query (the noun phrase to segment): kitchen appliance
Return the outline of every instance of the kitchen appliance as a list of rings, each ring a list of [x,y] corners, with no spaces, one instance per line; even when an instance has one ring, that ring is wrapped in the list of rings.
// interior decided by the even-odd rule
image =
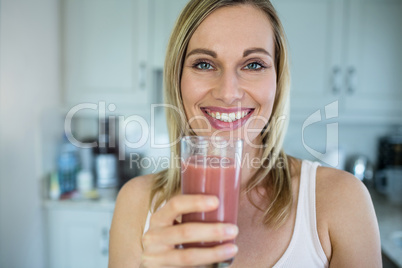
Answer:
[[[372,187],[374,183],[374,166],[370,160],[366,156],[360,155],[354,155],[348,159],[346,167],[346,170],[365,183],[367,187]]]
[[[391,167],[402,167],[402,127],[399,127],[395,132],[390,135],[380,138],[379,142],[378,153],[378,164],[377,169],[382,170]]]
[[[390,202],[396,205],[402,205],[402,167],[394,167],[392,168],[388,168],[377,172],[376,177],[376,188],[378,192],[385,194]]]
[[[402,204],[402,126],[399,126],[389,135],[380,138],[379,142],[378,163],[378,171],[375,177],[375,186],[377,191],[381,193],[386,194],[389,200],[393,203],[398,204]]]

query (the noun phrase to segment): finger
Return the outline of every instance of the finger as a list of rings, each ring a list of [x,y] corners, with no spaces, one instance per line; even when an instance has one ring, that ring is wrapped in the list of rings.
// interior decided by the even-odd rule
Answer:
[[[150,224],[150,228],[159,227],[171,226],[177,217],[181,215],[194,212],[198,212],[211,211],[217,208],[219,204],[219,200],[216,196],[204,195],[178,195],[169,200],[161,209],[154,213],[151,217]]]
[[[147,253],[142,256],[143,263],[147,263],[154,266],[173,266],[184,267],[201,265],[205,265],[224,261],[233,258],[237,254],[238,250],[237,246],[233,244],[229,243],[222,245],[218,246],[209,248],[196,248],[182,249],[178,250],[176,249],[166,252],[155,254],[151,254]]]
[[[226,241],[234,239],[238,233],[238,227],[232,224],[218,223],[187,223],[183,224],[150,230],[144,237],[144,246],[156,244],[163,239],[164,243],[172,246],[180,244],[190,243],[197,242],[205,242]]]
[[[238,233],[238,227],[232,224],[216,223],[187,223],[173,226],[151,229],[143,236],[142,241],[144,247],[151,253],[155,253],[160,252],[174,248],[177,245],[196,242],[205,242],[228,241],[234,239]]]

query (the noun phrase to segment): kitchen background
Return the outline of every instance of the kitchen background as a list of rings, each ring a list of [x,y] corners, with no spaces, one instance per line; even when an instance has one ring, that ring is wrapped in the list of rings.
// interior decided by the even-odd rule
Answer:
[[[127,159],[132,155],[151,156],[166,156],[169,150],[152,148],[150,138],[142,148],[128,148],[139,141],[144,130],[140,123],[155,124],[149,129],[157,145],[167,141],[166,124],[161,107],[152,110],[149,105],[161,102],[161,72],[163,65],[165,48],[170,30],[185,0],[0,0],[0,268],[107,267],[108,230],[113,212],[113,181],[107,181],[99,191],[89,191],[96,181],[94,173],[81,174],[78,194],[59,196],[65,188],[75,186],[57,185],[57,171],[74,162],[69,153],[74,152],[88,161],[80,165],[96,171],[87,150],[80,150],[63,140],[65,119],[71,119],[71,136],[81,141],[95,141],[99,135],[99,113],[115,119],[117,136]],[[297,157],[320,161],[324,164],[347,169],[354,163],[360,163],[355,170],[356,175],[365,168],[394,166],[402,161],[394,158],[401,155],[400,140],[385,144],[388,150],[379,149],[379,138],[399,132],[402,124],[402,16],[402,0],[274,0],[274,4],[279,12],[289,39],[292,63],[292,79],[291,118],[285,145],[287,152]],[[379,218],[385,261],[389,260],[402,266],[402,206],[389,203],[389,199],[373,190],[373,174],[367,171],[362,177],[371,190]],[[154,166],[139,170],[127,168],[127,161],[117,161],[122,183],[132,174],[153,172]],[[390,160],[385,163],[377,161],[385,158]],[[92,159],[103,154],[98,151]]]

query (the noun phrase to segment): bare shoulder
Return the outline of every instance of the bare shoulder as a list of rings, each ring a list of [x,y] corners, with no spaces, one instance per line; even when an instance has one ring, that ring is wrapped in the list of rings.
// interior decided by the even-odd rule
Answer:
[[[152,186],[154,175],[147,175],[134,178],[127,182],[121,189],[117,197],[115,207],[110,233],[109,268],[118,267],[129,267],[139,261],[142,248],[142,234],[148,211],[149,201],[149,197]]]
[[[335,208],[340,208],[340,205],[345,204],[349,204],[353,201],[356,201],[358,204],[371,203],[371,198],[364,184],[354,176],[347,172],[340,170],[332,168],[324,167],[317,167],[316,182],[317,201],[321,201],[326,203],[326,205],[331,206]],[[322,199],[319,197],[323,197]]]
[[[137,219],[142,216],[148,211],[149,197],[152,186],[154,174],[150,174],[152,175],[148,175],[137,177],[128,181],[120,190],[116,200],[115,210],[114,217],[126,217],[135,216]],[[127,213],[121,214],[122,211]]]
[[[123,202],[138,201],[139,199],[143,201],[150,201],[148,200],[144,200],[142,199],[147,199],[149,198],[149,194],[151,190],[152,185],[154,176],[154,174],[150,174],[148,175],[140,176],[132,179],[130,180],[125,184],[123,186],[119,192],[116,202]]]
[[[381,267],[381,253],[378,226],[375,213],[369,192],[363,183],[351,174],[347,172],[331,168],[323,167],[318,167],[316,177],[316,203],[318,227],[327,231],[331,251],[330,255],[331,261],[331,266],[340,267]]]

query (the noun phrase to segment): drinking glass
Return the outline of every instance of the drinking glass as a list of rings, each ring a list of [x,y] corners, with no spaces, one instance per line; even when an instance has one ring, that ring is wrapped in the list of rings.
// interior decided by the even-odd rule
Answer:
[[[229,139],[218,136],[184,136],[181,141],[181,186],[183,194],[197,194],[214,195],[218,197],[219,201],[219,206],[215,211],[186,214],[182,216],[182,222],[226,223],[237,224],[238,204],[239,200],[240,180],[241,162],[243,143],[242,139]],[[222,241],[204,242],[184,244],[183,248],[196,247],[210,247],[226,243],[234,243],[234,240]],[[227,267],[232,263],[233,258],[220,263],[215,263],[205,267]]]

